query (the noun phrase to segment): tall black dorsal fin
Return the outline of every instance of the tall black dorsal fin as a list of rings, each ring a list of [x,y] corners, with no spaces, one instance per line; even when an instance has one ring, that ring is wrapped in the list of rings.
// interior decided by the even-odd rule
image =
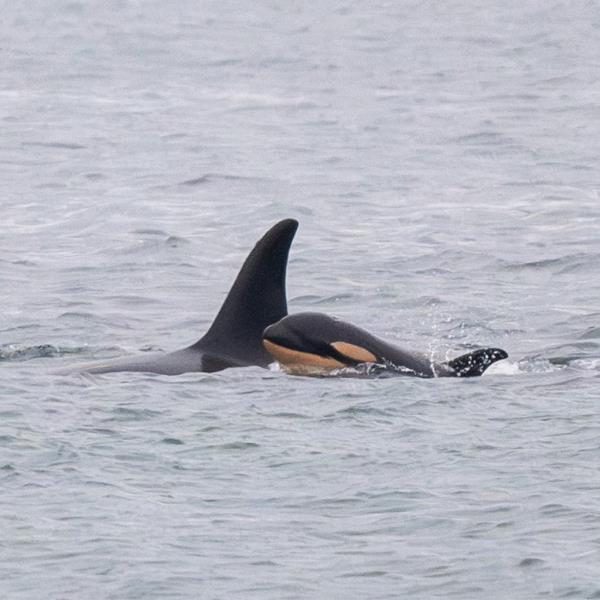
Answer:
[[[268,365],[272,360],[262,345],[262,333],[266,327],[287,315],[286,282],[286,270],[289,250],[299,223],[293,219],[285,219],[274,225],[257,243],[246,259],[220,310],[208,331],[193,347],[217,356],[237,359],[248,364]]]
[[[470,377],[482,375],[491,364],[508,357],[508,355],[504,350],[496,348],[487,348],[474,351],[453,359],[446,364],[453,370],[456,377]]]

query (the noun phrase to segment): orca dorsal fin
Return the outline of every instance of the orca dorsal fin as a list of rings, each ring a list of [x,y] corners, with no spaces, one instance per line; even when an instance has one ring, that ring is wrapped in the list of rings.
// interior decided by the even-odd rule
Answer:
[[[237,359],[244,363],[267,366],[272,360],[262,345],[262,333],[267,326],[287,316],[286,282],[286,272],[289,250],[299,223],[293,219],[285,219],[274,225],[257,243],[246,259],[222,306],[208,331],[192,348],[210,352],[217,355]]]
[[[454,376],[459,377],[470,377],[482,375],[490,365],[500,360],[507,358],[508,354],[503,350],[498,348],[484,348],[463,355],[452,360],[447,363],[450,368],[454,371]]]

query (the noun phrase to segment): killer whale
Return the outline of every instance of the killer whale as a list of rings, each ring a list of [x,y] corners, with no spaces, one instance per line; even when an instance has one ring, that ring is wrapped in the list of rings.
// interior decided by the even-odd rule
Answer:
[[[289,250],[299,223],[293,219],[285,219],[274,225],[257,243],[246,259],[215,319],[205,335],[189,347],[169,353],[151,353],[81,365],[59,371],[62,375],[74,372],[99,374],[123,371],[151,372],[159,374],[174,375],[195,371],[214,372],[230,367],[257,366],[266,367],[273,361],[261,342],[263,330],[269,325],[283,318],[287,313],[286,284],[286,273]]]
[[[325,314],[308,312],[289,315],[267,327],[263,334],[263,344],[273,358],[279,362],[286,371],[295,374],[322,374],[347,367],[367,366],[366,374],[395,374],[410,375],[423,378],[442,377],[470,377],[482,375],[491,364],[509,356],[504,350],[497,348],[484,348],[465,354],[447,362],[435,363],[423,353],[409,351],[386,342],[363,329]]]

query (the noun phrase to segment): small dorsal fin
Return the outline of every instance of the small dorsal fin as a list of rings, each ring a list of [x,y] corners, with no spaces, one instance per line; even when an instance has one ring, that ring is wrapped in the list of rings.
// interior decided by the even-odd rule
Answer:
[[[503,350],[498,348],[484,348],[463,355],[452,360],[447,363],[449,367],[453,370],[456,377],[470,377],[482,375],[490,365],[500,360],[507,358],[508,354]]]
[[[248,256],[216,317],[208,331],[192,348],[210,352],[218,356],[240,358],[243,362],[265,366],[272,361],[261,342],[263,329],[287,315],[286,284],[286,270],[289,250],[299,223],[293,219],[285,219],[274,225],[257,243]]]

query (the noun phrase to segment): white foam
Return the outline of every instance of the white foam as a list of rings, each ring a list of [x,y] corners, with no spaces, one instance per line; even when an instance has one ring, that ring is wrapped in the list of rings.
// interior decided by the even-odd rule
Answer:
[[[489,366],[485,371],[484,376],[489,374],[494,375],[514,375],[523,372],[518,363],[504,360],[495,363]]]

